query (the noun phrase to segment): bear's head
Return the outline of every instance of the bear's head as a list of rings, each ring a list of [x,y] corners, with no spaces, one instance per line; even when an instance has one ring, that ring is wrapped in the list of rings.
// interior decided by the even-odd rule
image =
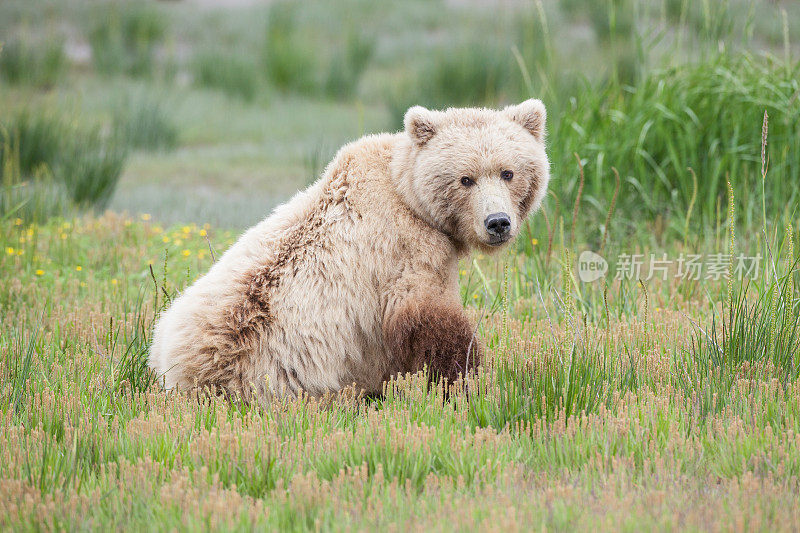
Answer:
[[[546,192],[549,179],[549,164],[544,146],[546,111],[541,100],[531,99],[518,105],[499,110],[460,108],[435,111],[416,106],[406,112],[404,122],[406,139],[393,161],[393,173],[399,191],[411,209],[429,224],[447,234],[458,246],[493,251],[514,240],[527,216],[539,207]]]

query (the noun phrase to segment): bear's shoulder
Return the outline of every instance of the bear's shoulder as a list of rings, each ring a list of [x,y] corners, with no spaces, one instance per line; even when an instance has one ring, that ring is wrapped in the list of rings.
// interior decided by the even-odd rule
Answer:
[[[349,173],[364,173],[373,174],[378,171],[388,172],[394,148],[400,138],[400,134],[381,133],[364,136],[341,147],[326,169],[326,174],[332,174],[343,171]]]
[[[334,197],[337,201],[345,199],[350,202],[372,204],[378,199],[389,200],[392,194],[390,165],[395,145],[399,142],[399,135],[383,133],[366,136],[347,144],[340,149],[325,169],[322,180],[322,193]]]

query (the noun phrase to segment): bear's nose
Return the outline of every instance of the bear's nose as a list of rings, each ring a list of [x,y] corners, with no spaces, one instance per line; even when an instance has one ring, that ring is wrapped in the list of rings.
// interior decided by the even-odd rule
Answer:
[[[491,236],[501,238],[505,237],[509,234],[511,226],[511,221],[509,215],[503,212],[498,213],[494,213],[487,216],[484,223],[487,230]]]

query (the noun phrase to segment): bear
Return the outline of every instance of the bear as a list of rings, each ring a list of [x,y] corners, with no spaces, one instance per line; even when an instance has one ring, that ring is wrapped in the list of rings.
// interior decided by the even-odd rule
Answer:
[[[549,163],[545,149],[546,109],[539,99],[531,99],[503,109],[451,108],[441,111],[416,106],[407,110],[401,132],[368,135],[341,148],[316,182],[276,209],[265,219],[245,232],[204,275],[173,300],[156,321],[148,362],[166,388],[195,388],[266,402],[275,397],[322,396],[355,385],[357,391],[379,395],[390,377],[427,368],[431,377],[451,384],[478,366],[482,356],[474,325],[462,307],[458,283],[458,261],[471,251],[496,252],[512,243],[526,218],[540,206],[549,182]]]

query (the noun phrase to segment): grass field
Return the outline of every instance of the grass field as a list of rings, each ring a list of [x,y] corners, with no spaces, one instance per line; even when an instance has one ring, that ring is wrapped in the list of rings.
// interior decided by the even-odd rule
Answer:
[[[800,10],[795,2],[643,0],[532,2],[323,2],[115,2],[9,0],[0,4],[0,437],[0,529],[252,530],[799,530],[800,520],[800,327],[797,263],[800,189]],[[462,300],[478,324],[488,362],[447,400],[420,375],[398,377],[379,400],[363,400],[357,391],[253,406],[206,395],[166,394],[145,364],[152,325],[159,311],[234,242],[240,231],[318,176],[338,146],[365,133],[396,129],[407,105],[502,105],[538,95],[548,106],[552,193],[509,252],[493,257],[473,255],[461,264]],[[591,281],[588,263],[608,266],[605,276]]]

